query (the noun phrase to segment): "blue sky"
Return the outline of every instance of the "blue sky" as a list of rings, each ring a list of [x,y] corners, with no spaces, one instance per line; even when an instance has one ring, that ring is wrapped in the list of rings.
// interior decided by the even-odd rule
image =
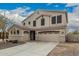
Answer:
[[[76,6],[75,4],[75,6],[67,7],[66,8],[67,3],[55,3],[51,4],[45,3],[0,3],[0,9],[4,9],[11,10],[15,9],[19,7],[25,7],[23,6],[28,7],[32,8],[31,9],[31,10],[42,9],[57,10],[62,10],[66,9],[68,12],[72,12],[73,10]],[[30,11],[30,10],[29,9],[29,11]]]
[[[22,21],[29,15],[35,11],[35,10],[40,9],[54,10],[66,10],[68,13],[68,28],[72,29],[70,30],[78,28],[78,30],[79,30],[78,26],[79,28],[79,4],[77,3],[0,3],[0,14],[4,15],[5,12],[5,17],[9,18],[10,20],[16,23],[17,23],[21,24],[21,20]],[[18,23],[18,21],[19,21],[19,22]]]

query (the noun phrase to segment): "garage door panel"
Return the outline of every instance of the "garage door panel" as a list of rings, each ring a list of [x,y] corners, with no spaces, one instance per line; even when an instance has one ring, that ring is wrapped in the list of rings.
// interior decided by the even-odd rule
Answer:
[[[49,33],[44,33],[38,34],[39,40],[46,41],[59,41],[60,35],[59,33],[51,33],[47,32]]]

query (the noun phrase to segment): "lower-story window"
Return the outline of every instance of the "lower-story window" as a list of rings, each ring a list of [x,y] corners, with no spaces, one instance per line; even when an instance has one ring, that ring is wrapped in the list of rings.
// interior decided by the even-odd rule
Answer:
[[[25,34],[30,33],[27,31],[22,32]]]
[[[12,35],[12,30],[11,33]]]
[[[38,33],[41,34],[49,34],[47,33],[52,34],[57,34],[61,31],[42,31]]]
[[[14,33],[15,34],[16,34],[15,30]]]
[[[19,34],[19,30],[17,30],[17,34]]]

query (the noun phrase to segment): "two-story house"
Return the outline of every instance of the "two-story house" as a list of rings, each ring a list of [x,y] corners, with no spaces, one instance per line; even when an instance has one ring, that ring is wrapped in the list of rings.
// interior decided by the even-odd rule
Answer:
[[[65,42],[65,37],[67,30],[67,28],[66,30],[68,20],[67,16],[67,12],[65,11],[60,11],[56,10],[58,11],[48,10],[38,10],[36,11],[29,16],[22,22],[24,28],[25,27],[26,28],[27,27],[28,34],[24,36],[24,32],[22,35],[25,37],[29,37],[28,38],[24,40],[31,40],[36,41],[34,40],[41,41],[52,41],[61,42]],[[20,28],[22,31],[23,33],[24,31],[24,30]],[[11,33],[10,30],[9,33]],[[23,40],[23,39],[24,38],[20,39]]]

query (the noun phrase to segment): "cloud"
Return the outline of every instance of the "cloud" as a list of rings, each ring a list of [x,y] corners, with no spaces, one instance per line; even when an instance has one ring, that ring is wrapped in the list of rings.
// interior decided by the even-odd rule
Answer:
[[[6,18],[10,19],[13,23],[16,23],[16,24],[21,24],[21,21],[23,21],[25,18],[33,12],[33,11],[29,11],[31,8],[30,7],[25,7],[25,6],[24,7],[18,7],[19,8],[13,9],[13,10],[7,10],[5,9],[4,11],[3,9],[0,9],[0,14],[4,15],[4,13]],[[28,11],[29,11],[29,12]]]
[[[49,6],[54,3],[48,3],[45,5]]]
[[[74,8],[72,13],[68,13],[68,17],[69,21],[68,24],[68,28],[75,30],[79,30],[79,4],[74,4],[70,6],[72,6],[76,5],[78,6]]]
[[[67,3],[69,4],[65,5],[65,8],[74,7],[72,12],[68,12],[68,29],[71,30],[69,29],[75,30],[79,29],[79,4],[77,3]],[[53,5],[52,4],[52,3],[48,3],[47,6]],[[58,5],[54,5],[54,7],[58,7]],[[68,10],[66,9],[65,9],[63,10]]]
[[[59,7],[59,5],[57,4],[52,3],[48,3],[47,6],[49,6],[53,4],[54,4],[54,7]]]
[[[65,6],[67,7],[71,7],[76,6],[79,4],[77,3],[69,3]]]

